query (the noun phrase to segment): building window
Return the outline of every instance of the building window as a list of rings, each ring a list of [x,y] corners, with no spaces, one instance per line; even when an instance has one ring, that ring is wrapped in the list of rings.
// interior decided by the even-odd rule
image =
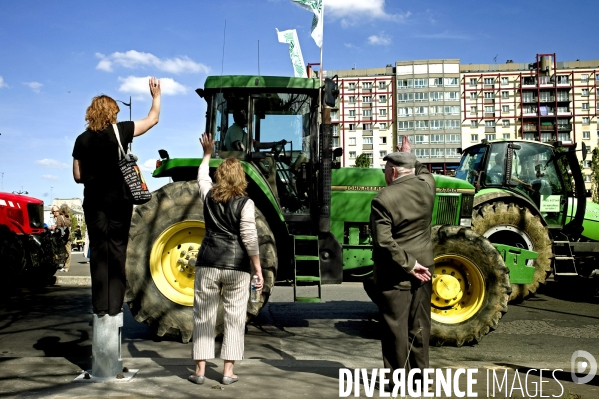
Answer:
[[[477,99],[477,93],[475,92],[470,92],[470,99],[473,100]]]
[[[430,143],[439,144],[445,143],[444,142],[444,135],[442,134],[431,134],[430,137]]]
[[[428,100],[428,93],[414,93],[414,102],[427,102]]]
[[[373,143],[373,138],[369,136],[370,137],[365,137],[361,138],[363,139],[363,144],[370,145],[374,144]]]
[[[383,145],[387,144],[387,138],[386,136],[383,136],[379,137],[379,144],[383,144]]]
[[[443,78],[431,78],[430,81],[430,87],[442,87],[443,85]]]
[[[385,89],[386,87],[386,82],[382,81],[380,82],[379,83],[379,89]]]
[[[471,134],[471,142],[478,142],[478,134]]]
[[[415,149],[415,153],[414,153],[417,158],[428,158],[429,156],[429,149],[423,148],[418,148],[420,149]]]
[[[588,97],[589,95],[589,90],[587,89],[582,89],[581,96]]]
[[[338,119],[338,110],[331,110],[330,115],[332,119]]]
[[[445,120],[445,129],[459,129],[461,128],[460,124],[460,120],[456,120]]]
[[[356,101],[356,97],[354,96],[348,96],[348,102],[351,103],[355,103]]]
[[[348,86],[348,89],[352,90],[356,89],[354,88],[356,87],[354,82],[350,82]]]
[[[356,151],[350,151],[349,154],[349,158],[351,159],[355,159],[356,157]]]
[[[477,84],[477,79],[475,78],[470,78],[469,81],[469,85],[472,86],[476,86]]]
[[[429,136],[427,135],[416,135],[415,138],[415,144],[428,144],[429,142]]]
[[[510,134],[508,133],[504,133],[503,135],[503,139],[505,139],[509,140],[510,138]]]
[[[589,79],[589,75],[588,74],[584,74],[582,75],[581,76],[581,83],[588,83]]]
[[[459,78],[457,77],[453,77],[451,78],[446,78],[444,79],[444,83],[445,87],[455,87],[459,86]]]
[[[484,92],[484,98],[487,99],[491,99],[495,98],[494,93],[495,92]]]
[[[414,88],[426,88],[428,85],[427,79],[414,79]]]
[[[372,89],[372,82],[363,82],[362,84],[362,88],[365,89]]]
[[[446,139],[445,142],[451,144],[459,144],[461,141],[461,134],[447,134],[445,135]]]
[[[404,89],[413,88],[413,79],[398,79],[397,81],[397,85],[398,89]]]
[[[495,107],[493,106],[485,106],[484,108],[485,113],[494,113],[495,111]]]
[[[583,139],[590,139],[590,131],[583,131]]]
[[[418,116],[424,115],[428,115],[428,107],[425,107],[422,106],[418,107],[414,107],[414,114]]]
[[[387,96],[385,95],[379,95],[379,102],[384,103],[388,102],[387,101]]]
[[[588,117],[583,117],[582,120],[582,124],[585,125],[589,125],[590,123],[590,118]]]
[[[484,84],[487,85],[493,85],[494,83],[494,78],[484,78]]]
[[[440,130],[444,129],[444,120],[431,120],[430,123],[430,130]]]
[[[460,111],[460,107],[458,106],[445,106],[444,109],[444,114],[447,115],[459,115]]]
[[[362,102],[365,103],[372,103],[372,96],[363,96],[362,98]]]
[[[496,134],[485,134],[486,141],[487,140],[489,141],[496,140]]]
[[[351,110],[349,110],[349,116],[351,117],[355,117],[355,110],[353,109]]]
[[[471,122],[471,128],[478,128],[478,121],[474,120],[472,121]]]
[[[339,147],[339,138],[337,137],[333,137],[332,140],[332,147]]]
[[[477,106],[471,106],[470,109],[470,113],[476,115],[477,113]]]
[[[507,91],[502,91],[501,93],[501,97],[504,99],[508,99],[509,97],[509,92]]]
[[[444,92],[444,95],[445,101],[459,101],[459,92]]]
[[[379,129],[382,130],[386,130],[387,128],[387,124],[385,123],[379,123]]]
[[[413,121],[399,121],[398,124],[398,130],[401,131],[412,130],[414,129],[414,125]]]
[[[380,158],[384,158],[387,154],[387,151],[379,151],[379,156]]]
[[[503,105],[502,108],[502,112],[507,113],[509,112],[509,105]]]
[[[413,100],[413,94],[415,93],[401,93],[399,94],[398,95],[398,102],[412,102]]]
[[[585,177],[584,181],[587,182],[591,182],[591,175],[587,175],[583,176]]]
[[[386,109],[379,109],[379,116],[386,116]]]
[[[356,124],[349,124],[349,130],[351,131],[355,131]]]
[[[424,120],[422,121],[415,121],[415,130],[428,130],[428,120]]]
[[[362,115],[366,117],[368,117],[372,116],[372,110],[370,109],[363,109],[362,111]]]
[[[485,127],[495,127],[495,121],[493,120],[486,120],[485,123]]]
[[[591,166],[592,161],[588,160],[584,160],[586,161],[583,161],[583,167],[586,168],[590,168]]]
[[[372,130],[372,123],[364,123],[363,126],[363,130]]]
[[[508,80],[508,78],[506,77],[502,77],[501,80],[501,84],[504,85],[509,83]]]
[[[510,125],[510,121],[508,120],[502,120],[502,126],[505,127],[509,127]]]
[[[413,115],[412,108],[413,107],[397,107],[398,117],[405,117]]]
[[[589,110],[589,103],[582,103],[582,110]]]

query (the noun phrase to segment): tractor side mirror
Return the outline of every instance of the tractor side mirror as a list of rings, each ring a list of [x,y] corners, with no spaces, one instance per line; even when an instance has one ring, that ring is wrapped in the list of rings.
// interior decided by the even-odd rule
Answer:
[[[583,161],[587,159],[586,158],[588,154],[588,149],[587,145],[583,142],[582,143],[582,157]]]
[[[333,150],[333,155],[334,157],[338,157],[342,155],[343,153],[343,148],[339,147],[338,147]]]

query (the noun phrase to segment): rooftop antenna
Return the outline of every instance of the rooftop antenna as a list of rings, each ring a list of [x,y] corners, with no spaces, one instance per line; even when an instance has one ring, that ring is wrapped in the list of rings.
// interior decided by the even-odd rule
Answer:
[[[494,61],[496,64],[497,60],[496,62],[498,54],[494,57]]]

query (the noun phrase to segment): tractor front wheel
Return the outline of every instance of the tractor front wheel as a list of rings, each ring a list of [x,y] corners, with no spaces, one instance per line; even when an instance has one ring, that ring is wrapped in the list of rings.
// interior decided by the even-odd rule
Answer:
[[[432,230],[434,249],[435,269],[432,280],[431,315],[432,320],[431,335],[431,342],[436,345],[442,345],[448,343],[460,346],[471,342],[478,341],[492,329],[496,328],[502,315],[507,311],[508,298],[511,291],[508,270],[498,252],[487,239],[469,229],[457,226],[434,226]]]
[[[170,335],[179,336],[184,343],[191,340],[193,329],[193,314],[195,263],[205,232],[203,206],[196,181],[171,183],[154,192],[151,200],[147,203],[136,207],[134,213],[130,230],[126,267],[127,279],[127,290],[125,298],[135,319],[150,326],[158,336]],[[277,266],[277,257],[274,237],[262,213],[256,207],[256,221],[260,250],[260,258],[264,279],[261,302],[256,303],[248,302],[247,320],[256,315],[267,301],[275,281]],[[220,305],[217,315],[216,336],[223,332],[223,309]]]

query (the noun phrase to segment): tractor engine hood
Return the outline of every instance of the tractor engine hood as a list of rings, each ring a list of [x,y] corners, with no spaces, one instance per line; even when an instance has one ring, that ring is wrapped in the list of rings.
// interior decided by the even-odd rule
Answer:
[[[599,241],[599,204],[589,201],[587,201],[582,225],[584,229],[582,233],[583,238],[584,237],[595,241]],[[576,213],[576,201],[572,198],[568,198],[568,212],[567,223],[572,218],[570,217]]]

